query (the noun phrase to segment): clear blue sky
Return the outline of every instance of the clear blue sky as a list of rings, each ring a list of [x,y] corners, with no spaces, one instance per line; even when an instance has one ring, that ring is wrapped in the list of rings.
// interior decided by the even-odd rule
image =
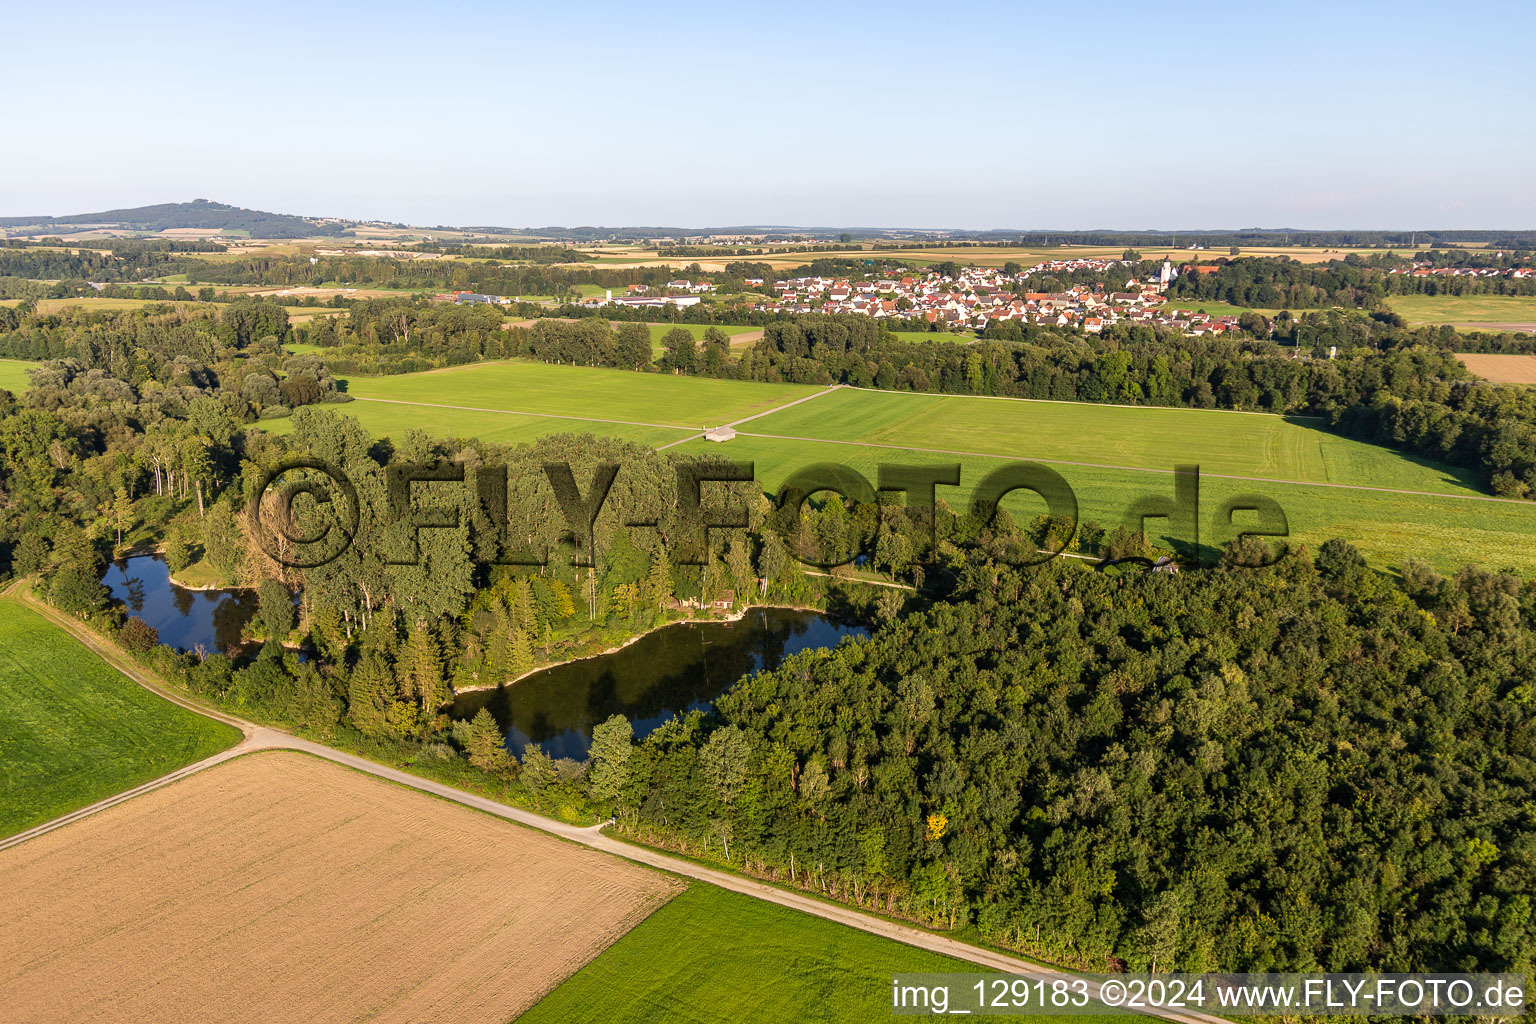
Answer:
[[[1530,64],[1536,6],[1528,3],[1191,3],[972,3],[530,4],[77,5],[68,10],[24,0],[7,9],[5,159],[0,160],[0,215],[62,214],[203,197],[278,212],[453,224],[791,224],[1043,228],[1354,227],[1536,227],[1536,90]]]

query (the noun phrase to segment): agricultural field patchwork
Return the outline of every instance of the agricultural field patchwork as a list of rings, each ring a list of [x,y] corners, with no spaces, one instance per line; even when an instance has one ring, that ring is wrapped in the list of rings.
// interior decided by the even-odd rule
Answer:
[[[240,741],[240,731],[170,703],[133,682],[42,616],[11,599],[0,599],[0,836],[12,835],[210,756]]]
[[[1399,566],[1411,556],[1450,570],[1473,563],[1528,572],[1536,566],[1536,505],[1490,500],[1475,473],[1335,435],[1309,419],[1239,412],[1028,401],[737,382],[513,362],[410,375],[353,380],[351,394],[391,398],[336,406],[377,436],[401,437],[407,430],[517,444],[549,433],[590,432],[656,446],[681,441],[706,423],[721,423],[780,407],[811,394],[816,397],[739,425],[739,437],[724,446],[691,440],[672,450],[753,461],[764,488],[774,490],[794,470],[822,460],[847,463],[874,480],[880,462],[962,463],[962,486],[938,493],[954,506],[969,500],[971,487],[991,469],[1013,458],[1045,461],[1065,477],[1078,495],[1081,517],[1113,529],[1133,500],[1145,494],[1172,494],[1172,470],[1176,464],[1198,464],[1202,471],[1203,544],[1222,543],[1209,523],[1222,501],[1241,494],[1262,493],[1278,501],[1287,514],[1291,536],[1314,547],[1333,536],[1351,541],[1377,566]],[[1004,506],[1026,520],[1045,510],[1037,499],[1014,495]],[[648,426],[599,422],[630,418]],[[287,429],[286,420],[267,422],[275,432]],[[554,410],[585,419],[553,419]],[[440,408],[461,403],[477,410]]]
[[[639,246],[588,247],[587,264],[601,266],[643,267],[678,266],[695,263],[705,272],[720,272],[733,263],[764,263],[776,271],[792,269],[823,258],[861,258],[889,260],[916,268],[942,262],[998,267],[1013,261],[1027,267],[1046,260],[1097,259],[1119,259],[1125,251],[1125,246],[1065,245],[1020,246],[998,245],[937,245],[895,249],[876,249],[873,243],[863,242],[859,251],[835,251],[803,249],[744,256],[677,256],[662,258],[655,251]],[[1242,247],[1241,256],[1283,256],[1306,264],[1342,259],[1350,253],[1379,254],[1386,250],[1290,246]],[[1195,250],[1164,246],[1138,247],[1137,251],[1146,260],[1162,260],[1165,256],[1180,263],[1192,260],[1209,260],[1230,255],[1226,249]],[[1403,245],[1394,251],[1406,253],[1412,248]],[[760,247],[755,243],[745,243],[746,248]],[[785,248],[782,244],[767,248]]]
[[[8,899],[0,907],[0,983],[10,1024],[110,1019],[202,1023],[456,1020],[468,1024],[505,1024],[671,898],[682,886],[669,877],[299,753],[269,752],[239,758],[0,852]]]

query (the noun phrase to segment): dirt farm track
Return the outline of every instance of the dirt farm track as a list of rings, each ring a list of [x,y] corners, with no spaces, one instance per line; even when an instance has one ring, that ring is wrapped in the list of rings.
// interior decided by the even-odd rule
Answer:
[[[0,852],[8,897],[0,906],[0,985],[7,1024],[96,1020],[176,1022],[460,1021],[505,1024],[681,889],[670,877],[303,754],[272,750],[240,757]]]

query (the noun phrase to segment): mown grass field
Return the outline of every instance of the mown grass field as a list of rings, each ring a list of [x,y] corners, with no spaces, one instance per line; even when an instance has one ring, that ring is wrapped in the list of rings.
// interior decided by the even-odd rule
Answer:
[[[0,389],[11,391],[14,394],[19,395],[26,390],[29,385],[29,371],[41,364],[35,362],[7,359],[0,359]]]
[[[975,973],[984,968],[705,884],[694,883],[517,1019],[519,1024],[672,1024],[781,1024],[785,1022],[845,1022],[855,1024],[888,1019],[891,1014],[891,977],[894,972]],[[1080,1022],[1108,1022],[1108,1017],[1076,1017]],[[1040,1019],[1020,1015],[1009,1020]]]
[[[782,412],[760,418],[740,428],[751,433],[939,449],[983,454],[1168,470],[1176,463],[1199,463],[1205,472],[1304,482],[1342,483],[1459,494],[1482,493],[1475,475],[1317,429],[1316,421],[1230,411],[1118,406],[870,391],[845,388]]]
[[[452,405],[694,428],[721,423],[760,413],[819,390],[811,385],[782,385],[554,365],[529,361],[512,360],[397,376],[352,378],[347,389],[354,397]]]
[[[1496,324],[1525,324],[1527,330],[1536,329],[1536,296],[1469,295],[1465,296],[1436,295],[1403,295],[1387,297],[1387,306],[1411,324],[1483,323]]]
[[[723,446],[692,440],[673,450],[753,461],[764,488],[775,491],[790,472],[818,461],[844,462],[874,480],[881,462],[961,463],[962,487],[938,491],[952,506],[966,502],[975,483],[1005,460],[1047,460],[1075,488],[1082,517],[1113,529],[1136,497],[1172,493],[1172,469],[1177,463],[1201,466],[1202,543],[1223,544],[1212,523],[1222,500],[1241,494],[1270,495],[1286,512],[1292,537],[1314,547],[1335,536],[1351,541],[1380,567],[1397,566],[1411,556],[1450,570],[1469,563],[1536,572],[1536,504],[1488,501],[1476,474],[1334,435],[1309,420],[1245,413],[1009,400],[841,389],[743,424],[737,439]],[[723,423],[784,405],[819,389],[509,362],[397,377],[356,379],[352,393],[393,402],[354,402],[334,408],[359,420],[373,435],[400,437],[412,427],[436,436],[477,437],[516,444],[556,432],[590,432],[656,446],[680,440],[703,424]],[[1004,503],[1016,515],[1029,519],[1045,509],[1038,499],[1020,493]],[[269,430],[286,431],[287,421],[268,421]],[[484,411],[453,410],[442,405],[468,405]],[[653,425],[632,426],[600,420],[624,420]]]
[[[477,438],[500,444],[520,444],[554,433],[582,433],[618,437],[640,444],[659,445],[679,440],[697,432],[699,428],[634,426],[492,411],[470,411],[426,406],[360,401],[324,408],[354,418],[374,437],[391,437],[398,442],[412,429],[421,430],[433,437],[454,438]],[[287,434],[292,430],[292,419],[261,420],[261,426],[272,433]],[[443,400],[453,401],[451,394]]]
[[[1446,496],[1427,497],[1294,484],[1226,480],[1210,476],[1203,465],[1199,496],[1201,541],[1207,549],[1232,539],[1217,532],[1214,520],[1222,502],[1237,495],[1258,494],[1274,499],[1286,513],[1290,537],[1315,549],[1324,541],[1338,536],[1355,545],[1376,567],[1395,567],[1411,556],[1447,572],[1471,563],[1514,570],[1527,577],[1536,571],[1536,504],[1469,500]],[[771,492],[793,471],[818,462],[837,462],[858,470],[874,483],[880,463],[929,465],[958,463],[962,468],[960,487],[938,489],[938,497],[958,509],[968,502],[973,488],[987,473],[1010,460],[1009,456],[950,456],[852,446],[848,444],[740,435],[725,446],[696,440],[672,449],[682,454],[722,456],[755,463],[756,478]],[[1092,521],[1111,529],[1121,523],[1130,504],[1146,495],[1174,496],[1172,472],[1051,465],[1074,489],[1081,521]],[[1028,492],[1016,492],[1003,505],[1021,523],[1047,511],[1043,501]],[[1148,532],[1155,543],[1167,544],[1166,522],[1149,519]],[[1238,523],[1251,522],[1239,514]]]
[[[1139,408],[843,390],[743,425],[744,434],[724,447],[691,441],[677,451],[723,453],[755,463],[758,480],[773,490],[795,469],[820,461],[843,462],[874,480],[881,462],[961,463],[961,487],[938,492],[955,506],[968,502],[973,485],[1008,458],[1095,465],[1051,465],[1075,490],[1082,518],[1113,528],[1136,498],[1149,493],[1172,496],[1174,464],[1201,466],[1201,542],[1208,546],[1230,539],[1216,531],[1214,518],[1223,500],[1253,492],[1274,498],[1286,512],[1292,537],[1314,547],[1335,536],[1351,541],[1379,566],[1397,566],[1411,556],[1449,570],[1470,562],[1529,573],[1536,569],[1536,504],[1486,501],[1475,474],[1334,435],[1300,419],[1220,411]],[[1011,512],[1026,520],[1045,511],[1043,501],[1023,491],[1004,502]],[[1336,484],[1421,492],[1425,495],[1315,485]],[[965,455],[921,452],[913,449],[940,449]],[[1148,528],[1168,526],[1155,519]]]
[[[240,741],[240,731],[167,702],[129,680],[42,616],[10,599],[0,599],[0,836],[11,835],[197,761]]]

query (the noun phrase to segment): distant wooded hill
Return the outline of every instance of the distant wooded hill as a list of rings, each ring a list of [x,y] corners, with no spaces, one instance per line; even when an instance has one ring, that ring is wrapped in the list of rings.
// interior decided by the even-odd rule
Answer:
[[[0,218],[0,228],[36,225],[41,230],[59,227],[91,225],[114,226],[129,230],[158,231],[175,228],[223,229],[247,232],[252,236],[266,238],[294,238],[317,234],[317,222],[302,217],[246,209],[201,199],[188,203],[173,203],[56,217],[45,215]]]

